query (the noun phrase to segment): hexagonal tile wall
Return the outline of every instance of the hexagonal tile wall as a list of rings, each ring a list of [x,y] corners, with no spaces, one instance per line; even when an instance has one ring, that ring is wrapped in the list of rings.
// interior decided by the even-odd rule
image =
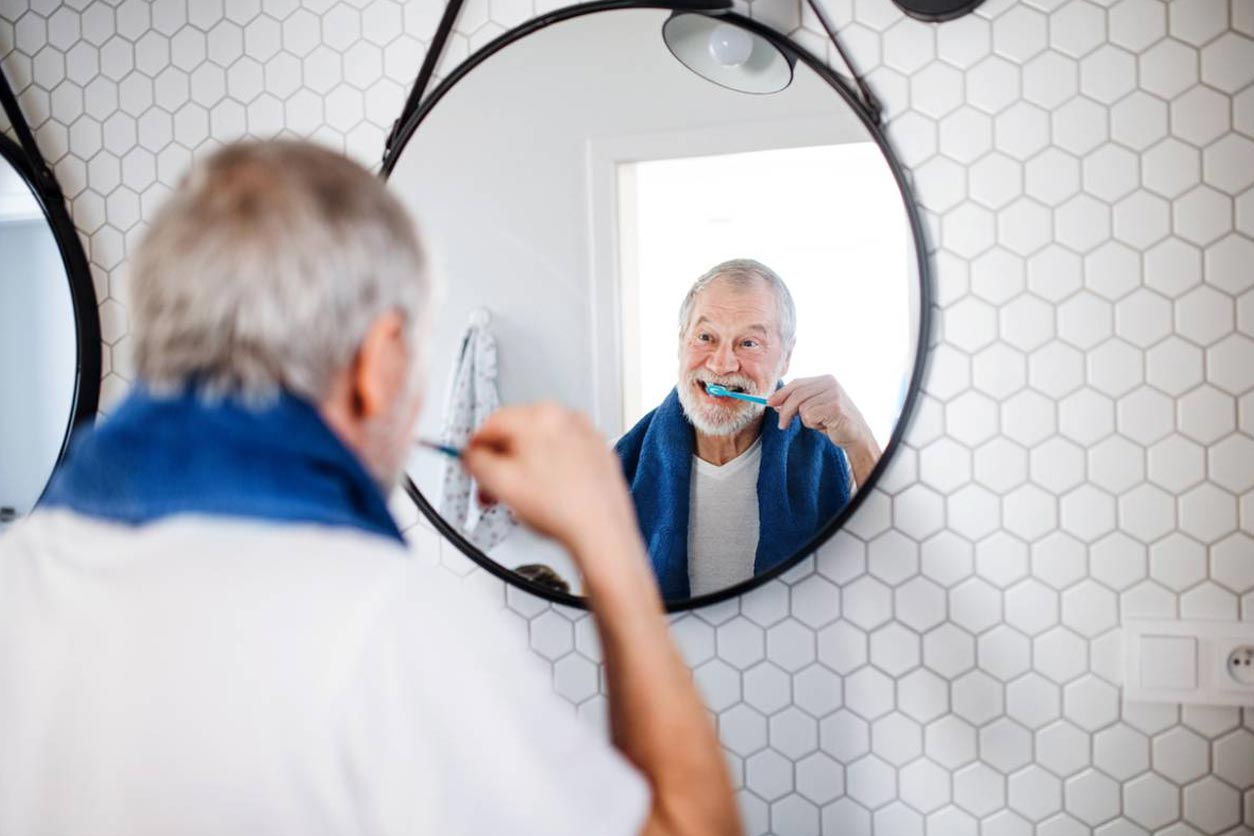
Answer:
[[[887,101],[887,132],[908,165],[933,232],[939,336],[920,407],[892,476],[843,532],[797,569],[746,597],[673,618],[674,632],[719,728],[751,834],[1235,834],[1254,829],[1254,710],[1121,704],[1112,653],[1123,616],[1254,618],[1254,85],[1254,6],[1247,0],[987,0],[973,15],[935,26],[905,18],[888,0],[826,0],[852,54]],[[194,157],[240,136],[296,135],[327,143],[374,167],[439,17],[439,3],[420,1],[198,3],[191,0],[51,3],[9,0],[0,6],[0,58],[70,201],[100,295],[106,414],[130,383],[124,262],[153,212]],[[605,683],[591,618],[505,587],[450,547],[401,498],[392,500],[417,552],[499,603],[562,696],[590,723],[605,724]],[[471,0],[438,73],[508,28],[558,5],[554,0]],[[790,3],[737,4],[795,34],[821,53],[826,49],[817,22]]]

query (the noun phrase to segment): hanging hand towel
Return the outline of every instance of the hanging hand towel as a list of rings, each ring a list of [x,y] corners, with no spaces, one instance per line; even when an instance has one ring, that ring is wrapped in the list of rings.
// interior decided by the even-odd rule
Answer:
[[[496,341],[486,329],[491,316],[481,309],[474,312],[462,341],[462,347],[451,373],[442,433],[442,442],[457,448],[463,447],[474,432],[500,404],[496,381],[498,371]],[[517,523],[507,509],[500,505],[485,508],[475,501],[472,509],[471,496],[477,494],[476,487],[459,460],[450,460],[445,467],[439,513],[484,552],[506,539]]]

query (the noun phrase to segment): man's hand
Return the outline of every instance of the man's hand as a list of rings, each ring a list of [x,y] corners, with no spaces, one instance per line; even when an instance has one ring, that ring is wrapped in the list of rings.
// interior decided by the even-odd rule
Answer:
[[[508,505],[524,523],[578,553],[587,547],[621,538],[633,544],[640,539],[634,510],[622,473],[620,461],[585,416],[552,403],[505,407],[494,412],[470,440],[462,456],[466,467],[485,492]]]
[[[784,428],[798,415],[805,427],[823,432],[834,443],[843,448],[849,460],[855,482],[860,486],[865,482],[882,453],[870,428],[855,404],[832,375],[795,379],[774,392],[768,399],[767,404],[777,410],[780,429]]]

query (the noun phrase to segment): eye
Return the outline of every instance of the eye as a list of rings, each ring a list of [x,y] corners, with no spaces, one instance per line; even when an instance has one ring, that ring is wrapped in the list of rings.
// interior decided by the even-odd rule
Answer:
[[[708,342],[712,341],[713,337],[709,333],[705,332],[700,332],[697,336],[698,341],[704,342]]]
[[[742,346],[750,349],[759,347],[760,343],[756,340],[751,338],[742,341]]]

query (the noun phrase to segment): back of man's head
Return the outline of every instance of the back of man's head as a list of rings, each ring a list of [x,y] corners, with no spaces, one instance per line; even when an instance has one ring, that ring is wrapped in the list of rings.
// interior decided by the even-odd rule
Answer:
[[[301,141],[243,142],[218,151],[194,167],[157,215],[132,262],[130,278],[134,361],[139,377],[156,390],[179,388],[193,382],[208,392],[264,401],[285,390],[316,402],[324,398],[338,373],[348,367],[376,317],[395,310],[404,318],[411,346],[431,295],[427,264],[412,221],[381,180],[338,153]]]

